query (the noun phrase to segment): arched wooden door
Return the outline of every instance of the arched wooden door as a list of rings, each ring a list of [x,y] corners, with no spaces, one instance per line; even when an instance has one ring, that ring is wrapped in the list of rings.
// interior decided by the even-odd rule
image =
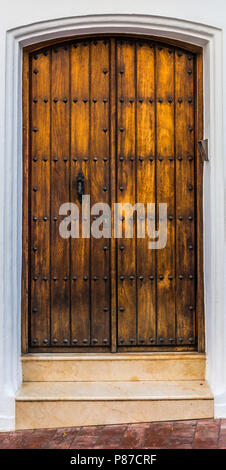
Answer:
[[[196,152],[201,113],[197,89],[201,74],[197,54],[176,46],[138,38],[99,37],[74,40],[26,53],[24,72],[25,196],[28,205],[24,204],[24,245],[29,255],[24,260],[24,273],[28,265],[27,297],[28,315],[24,326],[26,351],[133,351],[184,350],[203,349],[202,256],[201,210],[202,206],[202,165]],[[137,223],[134,216],[134,237],[130,239],[61,238],[58,227],[65,216],[59,215],[60,204],[71,201],[80,205],[78,194],[78,173],[84,178],[84,193],[90,195],[92,205],[97,202],[156,203],[167,203],[167,246],[160,250],[148,250],[148,238],[135,238]]]

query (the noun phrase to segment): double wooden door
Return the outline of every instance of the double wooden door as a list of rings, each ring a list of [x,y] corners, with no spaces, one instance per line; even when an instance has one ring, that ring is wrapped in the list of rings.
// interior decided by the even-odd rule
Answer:
[[[197,348],[199,331],[199,319],[203,316],[202,306],[201,257],[198,250],[202,250],[201,215],[201,167],[196,154],[198,108],[197,89],[197,55],[182,48],[144,39],[112,37],[97,37],[76,40],[47,47],[28,53],[25,68],[27,84],[24,94],[25,111],[24,126],[28,141],[28,159],[25,171],[28,201],[27,222],[24,233],[28,248],[28,280],[27,287],[28,309],[27,325],[28,347],[29,351],[112,351],[191,350]],[[59,226],[65,216],[59,215],[60,206],[69,201],[81,206],[78,194],[78,174],[84,179],[84,193],[90,196],[91,206],[97,202],[108,203],[111,208],[114,202],[156,203],[156,228],[158,228],[158,203],[167,203],[167,243],[165,248],[158,250],[148,250],[148,236],[137,238],[137,219],[133,218],[134,238],[82,238],[82,213],[79,220],[80,237],[64,239],[59,235]]]

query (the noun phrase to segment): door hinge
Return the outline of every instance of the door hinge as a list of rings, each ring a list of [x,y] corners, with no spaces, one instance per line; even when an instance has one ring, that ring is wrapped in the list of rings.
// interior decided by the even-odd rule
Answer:
[[[208,139],[203,139],[205,140],[199,140],[198,142],[198,146],[202,159],[203,163],[205,161],[209,161],[208,146]]]

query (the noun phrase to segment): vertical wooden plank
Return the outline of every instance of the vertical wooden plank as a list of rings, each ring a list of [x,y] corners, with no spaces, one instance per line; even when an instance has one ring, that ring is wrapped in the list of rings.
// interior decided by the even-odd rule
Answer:
[[[117,278],[116,280],[117,272],[116,257],[117,241],[114,235],[114,214],[113,205],[116,200],[117,169],[116,152],[116,96],[117,92],[116,87],[116,42],[114,38],[110,38],[110,43],[110,180],[111,192],[110,196],[111,200],[111,232],[112,234],[110,242],[110,247],[111,251],[110,258],[111,292],[111,353],[116,352],[117,348]]]
[[[69,50],[68,46],[53,47],[52,54],[52,76],[51,131],[51,273],[52,277],[51,286],[51,337],[52,345],[57,346],[70,346],[70,284],[69,280],[70,274],[69,251],[69,239],[62,238],[59,233],[59,224],[64,217],[59,215],[60,206],[64,203],[69,201],[69,111]],[[57,217],[57,222],[53,219]]]
[[[135,45],[134,41],[129,41],[117,40],[117,87],[118,91],[117,102],[118,164],[118,176],[117,199],[119,203],[126,203],[135,204],[135,171],[136,167],[135,128],[135,101],[136,97],[135,76]],[[118,240],[118,344],[123,346],[136,344],[136,248],[135,225],[132,218],[134,234],[133,238],[123,238]],[[125,220],[122,225],[125,227]]]
[[[194,68],[194,59],[192,54],[177,50],[175,53],[175,65],[176,87],[175,95],[176,117],[176,196],[176,263],[177,281],[176,300],[177,322],[177,340],[179,344],[194,344],[195,340],[195,230],[195,206],[194,195],[195,191],[194,170]]]
[[[30,64],[28,52],[24,52],[23,57],[22,97],[23,115],[23,193],[22,216],[22,267],[21,290],[21,339],[22,353],[28,353],[29,321],[30,321],[29,314],[30,287],[29,278],[30,273],[29,259],[29,241],[30,223],[29,212],[30,190],[29,180],[30,168],[29,152],[30,148],[30,121],[29,117],[30,105],[29,98],[30,85],[29,64]]]
[[[196,59],[196,69],[195,82],[196,86],[195,91],[195,100],[196,104],[195,113],[195,160],[196,182],[196,261],[197,278],[196,297],[196,316],[198,347],[198,352],[205,352],[205,327],[204,304],[204,295],[203,250],[203,163],[197,150],[197,141],[203,139],[203,59],[202,54],[197,54]]]
[[[48,51],[44,54],[42,52],[33,54],[31,58],[31,119],[32,123],[31,152],[31,221],[31,244],[30,248],[31,252],[31,346],[40,346],[44,347],[49,346],[50,336],[50,309],[49,286],[50,249],[49,242],[50,212],[50,160],[49,156],[50,152],[50,71],[51,55]]]
[[[157,135],[157,192],[156,199],[157,205],[160,203],[167,203],[167,208],[168,216],[174,214],[175,179],[174,170],[174,108],[173,104],[174,90],[174,55],[171,49],[161,46],[156,46],[156,91]],[[175,230],[174,221],[169,220],[167,231],[167,243],[165,248],[156,251],[157,259],[157,289],[158,313],[157,325],[158,337],[158,344],[163,345],[171,345],[175,344]]]
[[[78,199],[76,181],[79,171],[83,172],[85,183],[85,194],[90,194],[90,174],[89,151],[90,128],[89,105],[90,96],[89,87],[89,76],[90,72],[89,67],[90,55],[88,41],[76,42],[71,46],[71,192],[72,202],[76,203],[80,209],[80,218],[79,223],[80,237],[76,239],[71,239],[71,276],[72,280],[71,291],[71,324],[72,346],[88,346],[90,343],[90,276],[89,268],[90,264],[90,238],[82,238],[82,221],[81,204]]]
[[[155,154],[155,109],[154,105],[155,85],[155,65],[154,48],[150,42],[146,43],[142,41],[137,43],[137,202],[143,203],[146,209],[146,203],[155,203],[155,161],[153,157]],[[138,344],[148,345],[155,344],[156,338],[156,300],[155,277],[155,250],[148,250],[148,240],[147,225],[146,223],[145,234],[145,238],[137,238],[137,264],[138,286],[137,292],[138,312]]]
[[[109,61],[109,40],[98,39],[91,42],[91,68],[90,72],[91,108],[91,125],[90,148],[91,188],[91,207],[96,203],[110,203],[110,196],[109,157],[110,136],[109,119],[109,82],[110,78]],[[92,304],[91,321],[91,340],[93,346],[108,346],[110,342],[110,285],[109,276],[110,240],[102,237],[98,239],[92,236],[91,241],[91,300]],[[91,219],[95,221],[95,215]]]

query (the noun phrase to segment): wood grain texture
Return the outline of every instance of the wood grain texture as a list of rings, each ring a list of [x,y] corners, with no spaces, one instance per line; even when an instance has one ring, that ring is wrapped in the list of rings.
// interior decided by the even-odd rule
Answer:
[[[24,54],[23,80],[24,176],[23,215],[22,344],[23,351],[81,351],[102,351],[183,350],[204,349],[202,206],[202,188],[203,166],[196,149],[196,141],[202,137],[202,57],[198,50],[182,49],[169,40],[169,44],[143,38],[98,36],[46,46]],[[158,203],[163,202],[168,205],[167,246],[160,250],[148,250],[147,225],[145,229],[145,238],[135,238],[140,224],[135,210],[131,217],[133,238],[125,238],[124,233],[127,220],[122,220],[123,234],[121,239],[83,238],[62,239],[59,234],[59,226],[64,216],[59,216],[60,204],[71,201],[79,205],[76,179],[80,170],[84,174],[85,194],[91,195],[91,205],[97,202],[112,204],[116,201],[130,204],[151,202],[156,204],[156,229],[158,229]],[[80,213],[79,227],[81,235],[82,222]],[[112,229],[114,217],[112,212]]]

